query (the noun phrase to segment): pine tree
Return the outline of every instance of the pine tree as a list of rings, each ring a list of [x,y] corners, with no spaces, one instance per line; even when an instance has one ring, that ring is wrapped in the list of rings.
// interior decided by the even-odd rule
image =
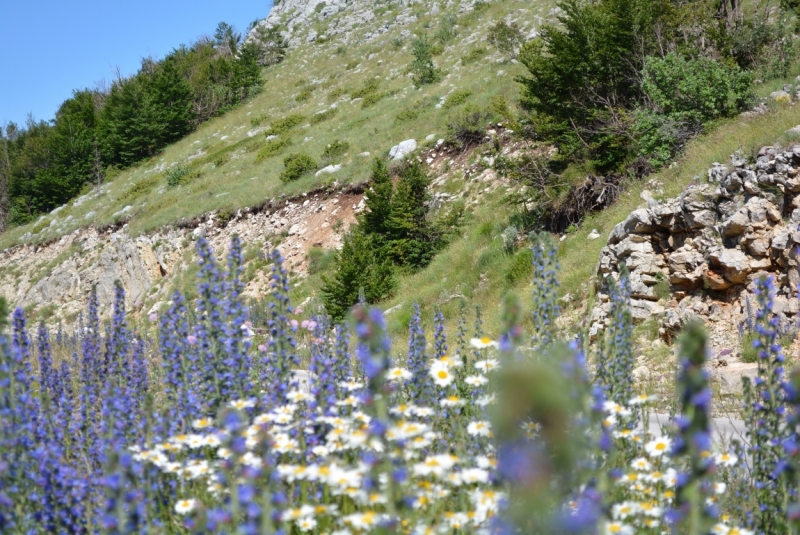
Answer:
[[[367,303],[374,303],[390,295],[396,287],[393,267],[373,237],[364,233],[358,228],[345,236],[342,248],[336,255],[336,270],[331,278],[323,276],[322,300],[328,313],[334,320],[340,320],[346,315],[350,308],[358,302],[361,291]]]
[[[389,254],[397,264],[415,269],[426,266],[432,258],[438,246],[438,241],[433,227],[427,219],[427,203],[429,199],[428,186],[430,181],[420,162],[413,162],[401,171],[400,178],[394,192],[387,224],[387,233],[389,240]]]
[[[412,43],[412,53],[414,56],[411,66],[411,70],[414,83],[417,88],[423,85],[433,83],[438,80],[439,74],[432,60],[432,48],[426,36],[422,35],[415,39]]]
[[[359,220],[359,226],[365,234],[378,236],[383,240],[388,232],[388,224],[391,211],[393,192],[393,185],[386,164],[380,159],[376,159],[373,165],[369,188],[365,198],[365,210]]]

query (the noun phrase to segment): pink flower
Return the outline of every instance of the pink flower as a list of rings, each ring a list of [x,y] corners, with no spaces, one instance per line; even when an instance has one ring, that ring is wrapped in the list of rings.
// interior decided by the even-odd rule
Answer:
[[[267,350],[267,346],[264,344],[260,344],[259,346],[258,344],[258,349],[260,352],[264,352]]]
[[[188,335],[187,337],[187,341],[188,343],[193,345],[193,344],[197,343],[197,339],[196,336],[192,335]]]
[[[303,309],[302,307],[298,307],[295,309],[295,313],[297,314],[301,314],[303,313]]]
[[[312,331],[316,328],[317,324],[317,322],[313,320],[311,320],[308,322],[307,329],[311,331]]]
[[[295,331],[297,330],[299,325],[297,320],[294,320],[294,319],[290,321],[290,325],[293,331]]]
[[[309,321],[308,320],[304,320],[301,322],[301,326],[303,329],[307,329],[309,325]]]
[[[158,316],[157,315],[156,313],[152,313],[148,315],[150,322],[154,322],[156,321]]]

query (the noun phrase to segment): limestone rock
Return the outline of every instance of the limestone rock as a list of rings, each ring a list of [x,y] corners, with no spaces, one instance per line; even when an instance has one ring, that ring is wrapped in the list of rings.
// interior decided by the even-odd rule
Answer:
[[[413,139],[408,139],[392,147],[389,152],[389,157],[394,160],[399,160],[405,158],[409,154],[415,151],[417,147],[417,142]]]
[[[709,259],[714,265],[722,270],[724,278],[730,282],[736,284],[744,283],[751,270],[747,255],[740,250],[736,249],[722,249],[713,252],[709,255]]]

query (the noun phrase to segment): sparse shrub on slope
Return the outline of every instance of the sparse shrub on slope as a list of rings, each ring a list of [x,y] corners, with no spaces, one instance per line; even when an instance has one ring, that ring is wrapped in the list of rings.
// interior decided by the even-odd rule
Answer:
[[[487,37],[487,41],[493,46],[510,59],[516,58],[519,50],[524,42],[524,37],[518,23],[514,22],[508,24],[504,21],[499,21],[490,27]]]
[[[463,110],[455,112],[451,115],[448,121],[448,134],[451,140],[462,148],[468,148],[483,141],[487,127],[493,120],[493,114],[489,111],[480,108],[474,105],[467,105]]]
[[[321,160],[326,165],[331,163],[342,156],[348,151],[350,147],[349,143],[345,141],[343,142],[338,139],[327,145],[322,154]]]
[[[432,59],[432,46],[426,35],[422,35],[415,38],[411,43],[414,59],[410,67],[414,84],[418,88],[424,85],[434,83],[438,81],[440,77],[440,73],[435,66]]]
[[[317,163],[312,157],[305,153],[297,153],[287,156],[284,160],[285,169],[280,173],[280,180],[284,182],[290,182],[298,179],[304,175],[318,169]]]

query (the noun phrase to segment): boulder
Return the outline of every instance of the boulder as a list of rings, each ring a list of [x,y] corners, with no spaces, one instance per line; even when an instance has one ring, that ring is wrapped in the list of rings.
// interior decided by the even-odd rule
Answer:
[[[637,209],[630,213],[628,217],[621,223],[615,226],[609,238],[609,243],[614,244],[619,242],[627,236],[636,233],[642,234],[655,232],[656,228],[647,209]]]
[[[708,170],[708,178],[709,182],[713,183],[717,183],[721,182],[723,178],[727,175],[728,171],[727,167],[717,162],[714,162],[711,169]]]
[[[721,224],[721,232],[724,237],[730,237],[737,236],[745,232],[750,221],[747,210],[746,208],[741,208]]]
[[[394,160],[399,160],[404,158],[408,155],[415,151],[417,147],[417,142],[413,139],[409,139],[399,143],[399,144],[392,147],[389,152],[389,157]]]
[[[721,367],[712,369],[709,374],[712,381],[718,386],[720,394],[725,395],[742,395],[742,377],[748,377],[752,380],[756,377],[758,369],[757,363],[747,363],[737,362]]]
[[[747,255],[738,249],[720,249],[713,252],[709,255],[709,259],[713,265],[721,269],[726,280],[735,284],[741,284],[745,282],[747,277],[751,270]]]

